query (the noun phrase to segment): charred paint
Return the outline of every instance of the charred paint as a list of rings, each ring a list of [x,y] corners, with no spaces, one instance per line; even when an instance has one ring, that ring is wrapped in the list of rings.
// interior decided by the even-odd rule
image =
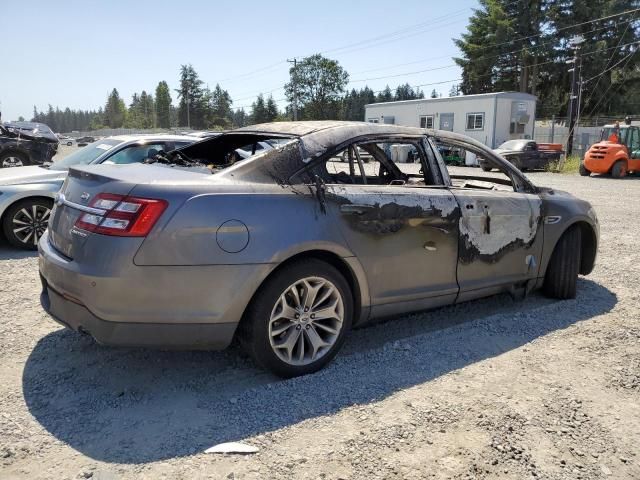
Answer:
[[[492,215],[491,206],[486,204],[481,200],[474,203],[472,210],[483,211],[480,215],[463,215],[460,219],[460,225],[459,256],[461,263],[468,264],[478,260],[489,263],[496,263],[509,252],[521,249],[526,250],[534,244],[541,229],[542,224],[541,201],[528,201],[523,204],[527,206],[527,218],[523,218],[524,211],[519,214],[518,207],[522,210],[522,199],[519,205],[514,204],[510,210],[507,199],[502,198],[499,206],[505,209],[505,214]]]
[[[344,206],[354,206],[357,211],[359,206],[363,210],[346,216],[351,227],[363,233],[380,234],[391,234],[396,233],[407,227],[433,227],[445,230],[455,229],[456,222],[460,215],[459,209],[455,203],[439,197],[431,197],[419,194],[385,194],[374,191],[367,191],[367,205],[358,205],[358,195],[349,194],[346,188],[333,186],[333,191],[328,192],[327,197],[337,204],[338,209],[344,209]]]

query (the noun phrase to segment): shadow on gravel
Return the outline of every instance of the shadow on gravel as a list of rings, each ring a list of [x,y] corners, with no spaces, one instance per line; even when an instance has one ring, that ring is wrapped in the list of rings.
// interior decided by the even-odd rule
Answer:
[[[595,317],[612,309],[616,302],[615,295],[597,283],[580,279],[578,300],[555,302],[536,294],[519,303],[504,295],[400,318],[352,332],[343,352],[324,370],[314,375],[283,381],[257,369],[234,348],[224,352],[162,352],[134,349],[113,349],[100,347],[87,338],[67,330],[60,330],[43,337],[34,348],[24,368],[23,387],[26,403],[32,415],[51,434],[88,457],[101,461],[119,463],[145,463],[194,454],[220,442],[235,440],[292,425],[307,419],[328,415],[354,404],[365,404],[381,400],[402,389],[427,382],[447,373],[519,347],[549,333]]]
[[[37,251],[29,251],[18,249],[14,247],[9,246],[3,239],[0,243],[0,260],[11,260],[37,257],[38,253]]]

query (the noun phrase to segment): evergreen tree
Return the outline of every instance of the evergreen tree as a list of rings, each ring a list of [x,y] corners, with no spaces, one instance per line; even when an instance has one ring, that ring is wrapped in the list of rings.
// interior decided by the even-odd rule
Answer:
[[[387,85],[384,90],[379,93],[377,97],[377,102],[386,102],[393,101],[393,94],[389,86]]]
[[[238,128],[246,126],[249,122],[249,119],[243,108],[241,108],[236,110],[233,114],[232,120],[233,126],[234,128]]]
[[[638,82],[640,56],[634,54],[640,35],[640,27],[631,16],[622,16],[601,20],[597,19],[637,8],[637,0],[480,0],[480,8],[476,10],[470,20],[467,32],[455,41],[463,56],[454,59],[463,69],[460,89],[464,94],[503,91],[518,91],[531,93],[539,97],[538,116],[566,115],[569,103],[570,75],[567,65],[574,55],[570,42],[575,35],[584,37],[578,53],[582,60],[582,76],[585,81],[582,99],[583,112],[597,114],[630,113],[628,97],[640,93]]]
[[[120,97],[118,91],[114,88],[108,97],[104,110],[104,120],[106,125],[110,128],[121,128],[124,124],[126,117],[126,108],[124,102]]]
[[[156,120],[158,128],[170,128],[171,124],[171,103],[172,101],[168,85],[165,81],[160,81],[156,88],[155,95]]]
[[[232,101],[229,93],[221,88],[219,84],[216,84],[216,86],[209,96],[208,127],[228,128],[232,125],[233,121]]]
[[[181,65],[180,74],[180,88],[176,90],[179,99],[178,114],[178,122],[179,126],[190,126],[196,129],[202,129],[206,128],[206,115],[208,108],[208,100],[202,87],[203,83],[191,64],[187,65]]]
[[[256,100],[252,105],[251,118],[251,123],[256,124],[268,122],[268,119],[266,107],[263,95],[259,94]]]
[[[267,100],[265,112],[267,121],[272,122],[276,120],[279,116],[279,112],[275,101],[271,94]]]

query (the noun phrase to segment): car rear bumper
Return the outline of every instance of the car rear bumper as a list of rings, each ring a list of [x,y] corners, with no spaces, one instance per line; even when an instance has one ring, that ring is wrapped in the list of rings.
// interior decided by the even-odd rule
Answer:
[[[103,320],[92,314],[86,307],[67,298],[50,287],[43,278],[43,287],[40,299],[42,307],[55,321],[68,328],[92,336],[98,343],[109,346],[130,347],[147,347],[177,349],[224,349],[231,343],[237,324],[233,323],[203,324],[184,324],[113,322]]]
[[[122,250],[131,249],[126,255],[114,257],[114,248],[94,244],[83,261],[74,261],[63,256],[50,245],[48,231],[42,238],[39,245],[39,265],[43,286],[41,301],[43,307],[56,321],[75,330],[88,332],[100,343],[119,346],[138,346],[191,349],[222,349],[229,345],[246,307],[261,282],[273,268],[270,264],[247,265],[162,266],[139,266],[123,257],[132,258],[136,247],[134,243],[125,248],[126,238],[121,242]]]

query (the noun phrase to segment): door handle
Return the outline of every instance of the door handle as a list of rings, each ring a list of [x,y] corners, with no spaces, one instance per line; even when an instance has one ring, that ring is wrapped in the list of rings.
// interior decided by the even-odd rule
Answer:
[[[362,215],[368,212],[373,210],[375,207],[371,205],[351,204],[344,204],[340,206],[340,210],[343,214],[350,215]]]

